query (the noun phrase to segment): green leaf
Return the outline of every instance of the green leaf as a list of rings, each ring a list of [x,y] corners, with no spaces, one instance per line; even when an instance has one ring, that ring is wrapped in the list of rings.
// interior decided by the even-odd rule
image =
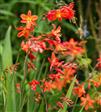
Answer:
[[[3,51],[3,47],[1,43],[0,44],[0,55],[1,55]]]
[[[2,73],[2,59],[1,55],[3,51],[3,47],[1,43],[0,44],[0,76]]]
[[[66,95],[67,98],[71,98],[72,93],[74,86],[74,85],[76,81],[76,76],[75,76],[72,82],[73,83],[71,83]],[[68,107],[66,103],[63,103],[64,107],[63,109],[59,109],[59,111],[57,112],[67,112],[67,107]]]
[[[0,9],[0,14],[8,16],[15,16],[12,12],[5,10]]]
[[[91,63],[91,59],[86,57],[85,58],[81,57],[78,57],[76,61],[77,61],[80,67],[84,67],[87,68],[89,64],[90,66]]]
[[[15,76],[14,75],[16,74],[10,74],[9,71],[6,75],[5,73],[6,79],[5,84],[7,92],[6,97],[6,107],[5,108],[6,112],[16,112],[16,106],[15,95],[16,97],[15,90]],[[3,70],[5,70],[5,69],[10,67],[12,64],[12,55],[11,42],[10,38],[11,36],[10,37],[11,31],[11,27],[10,25],[6,33],[5,38],[3,42],[4,46],[3,48],[2,55],[1,54],[2,58]]]
[[[38,112],[45,112],[44,103],[43,99],[42,101],[39,108]]]
[[[77,30],[75,26],[74,26],[70,23],[66,21],[65,22],[64,20],[62,24],[67,28],[73,31],[73,32],[77,32],[75,31]]]
[[[14,75],[16,74],[12,74],[8,73],[6,77],[6,86],[7,90],[6,101],[6,112],[16,112],[16,99],[15,86],[15,80],[13,79],[15,79]]]
[[[11,26],[9,26],[8,30],[7,30],[4,42],[3,41],[4,45],[2,55],[3,70],[4,69],[5,69],[10,66],[12,65],[12,52],[11,45],[10,36],[11,30]]]
[[[27,112],[33,112],[34,109],[33,108],[35,107],[35,103],[33,97],[34,99],[34,93],[30,90],[29,89],[28,95],[27,108]]]
[[[76,81],[76,76],[75,76],[67,92],[66,97],[71,98],[72,93],[74,86],[74,85]]]

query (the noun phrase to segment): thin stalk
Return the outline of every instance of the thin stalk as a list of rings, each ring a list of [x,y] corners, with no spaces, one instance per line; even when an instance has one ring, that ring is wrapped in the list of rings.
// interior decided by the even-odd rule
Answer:
[[[48,112],[48,106],[46,98],[42,89],[42,93],[45,104],[45,108],[46,112]]]
[[[17,55],[17,57],[15,63],[17,63],[19,59],[20,55],[20,53],[21,49],[20,49]]]
[[[82,1],[80,0],[78,2],[79,4],[78,6],[79,12],[80,17],[79,15],[80,21],[79,26],[81,30],[83,27],[83,16],[82,5]],[[82,37],[82,35],[80,35],[80,40]]]
[[[27,70],[26,67],[27,69],[26,64],[29,52],[25,57],[23,70],[24,70],[24,77],[23,82],[25,82],[26,78],[26,74]]]
[[[42,73],[43,67],[44,67],[45,59],[43,59],[42,63],[38,76],[37,80],[39,80]]]
[[[24,89],[23,85],[26,79],[26,64],[29,52],[25,57],[23,70],[24,72],[24,79],[22,81],[21,86],[21,90],[22,90],[20,94],[20,98],[19,109],[20,107],[19,112],[20,112],[22,107],[21,105],[24,104],[21,102],[24,102],[24,96],[23,98]]]
[[[20,107],[19,112],[22,112],[23,107],[27,100],[26,101],[26,96],[24,96],[22,103]]]
[[[45,72],[44,73],[44,77],[48,76],[47,75],[48,69],[48,65],[46,65]]]
[[[78,97],[76,97],[75,104],[74,104],[72,112],[75,112],[75,108],[78,100]]]

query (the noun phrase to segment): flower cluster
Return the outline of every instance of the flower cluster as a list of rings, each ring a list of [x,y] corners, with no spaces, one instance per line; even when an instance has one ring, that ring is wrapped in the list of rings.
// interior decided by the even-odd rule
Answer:
[[[16,29],[20,31],[17,36],[19,37],[23,37],[22,36],[26,38],[27,38],[32,35],[29,33],[33,32],[34,28],[36,25],[36,21],[38,18],[38,16],[34,15],[32,15],[30,9],[27,14],[28,15],[22,14],[20,15],[22,16],[20,16],[22,20],[21,19],[21,23],[23,23],[27,25],[23,27],[23,26],[18,27],[18,28]]]
[[[58,25],[52,24],[52,28],[53,27],[48,33],[44,33],[40,35],[36,36],[33,34],[34,30],[37,25],[36,20],[39,18],[35,15],[32,15],[31,11],[29,10],[27,14],[28,15],[22,14],[21,15],[21,20],[20,22],[24,24],[24,25],[17,28],[18,32],[19,30],[18,37],[23,37],[26,39],[21,42],[21,49],[28,55],[28,59],[27,66],[29,73],[31,69],[37,69],[34,64],[33,64],[37,57],[36,58],[35,53],[41,53],[41,55],[44,51],[48,51],[51,52],[51,56],[47,58],[47,60],[49,64],[49,71],[47,75],[47,78],[41,79],[43,80],[38,80],[34,79],[29,82],[28,83],[28,84],[34,92],[35,91],[38,85],[42,92],[43,93],[47,92],[51,92],[52,90],[56,90],[60,91],[64,88],[71,83],[79,69],[79,64],[77,63],[78,57],[81,58],[82,58],[86,51],[85,46],[84,48],[85,42],[83,41],[77,41],[73,38],[71,38],[67,41],[65,41],[61,40],[61,35],[62,33],[61,28],[62,30],[61,26],[56,26]],[[96,88],[101,86],[101,75],[97,75],[96,78],[92,76],[92,77],[87,79],[85,82],[86,83],[80,83],[79,80],[76,79],[76,83],[73,90],[73,95],[79,97],[81,102],[81,106],[84,106],[85,110],[87,110],[91,107],[93,107],[95,102],[101,105],[101,101],[96,98],[95,100],[91,98],[92,97],[88,94],[86,90],[88,90],[89,91],[92,86],[95,86]],[[70,3],[69,5],[62,6],[58,9],[49,11],[46,16],[47,17],[49,21],[55,21],[57,18],[60,22],[63,19],[69,20],[73,18],[74,16],[74,11],[75,13],[74,9],[73,11],[74,3]],[[97,59],[98,63],[96,65],[95,69],[97,68],[101,68],[101,58],[99,58]],[[57,102],[58,107],[64,108],[62,103],[61,102]],[[21,90],[20,86],[18,83],[17,88],[17,89],[20,94]],[[68,100],[66,98],[65,100],[66,104]],[[87,83],[88,87],[84,88]]]
[[[39,83],[37,80],[31,80],[33,81],[29,82],[29,86],[30,85],[32,90],[36,90],[36,86],[40,84]]]

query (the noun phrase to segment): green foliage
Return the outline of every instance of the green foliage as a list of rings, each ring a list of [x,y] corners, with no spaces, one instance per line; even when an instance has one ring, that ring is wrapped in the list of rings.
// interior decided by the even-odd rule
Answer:
[[[35,92],[31,91],[28,85],[27,84],[28,82],[34,79],[40,80],[41,79],[47,79],[47,74],[50,73],[49,70],[49,64],[47,58],[51,54],[49,53],[44,53],[44,55],[34,54],[37,57],[35,62],[33,63],[35,64],[37,69],[33,70],[30,72],[28,72],[26,62],[24,63],[25,54],[21,52],[20,47],[20,43],[22,39],[18,39],[16,29],[19,25],[18,21],[19,21],[20,14],[25,13],[27,13],[29,9],[30,10],[32,11],[33,15],[38,15],[37,28],[36,26],[34,35],[37,36],[41,34],[47,33],[52,29],[51,24],[55,24],[55,23],[61,26],[62,26],[62,32],[67,35],[61,35],[61,37],[62,41],[67,40],[72,37],[76,39],[77,40],[86,40],[87,42],[86,46],[87,50],[87,54],[86,55],[85,53],[83,57],[78,57],[76,61],[76,62],[79,66],[80,70],[84,71],[84,77],[85,77],[84,81],[90,77],[89,75],[94,76],[92,75],[98,76],[98,72],[95,70],[94,66],[96,63],[96,59],[100,53],[101,51],[100,47],[101,43],[101,31],[100,29],[101,25],[99,22],[101,19],[101,17],[98,10],[101,10],[99,4],[99,0],[93,0],[87,1],[79,0],[81,1],[69,0],[0,0],[0,112],[45,112],[47,107],[48,103],[52,105],[54,109],[49,108],[48,112],[66,112],[66,111],[70,112],[68,109],[69,106],[64,102],[63,101],[64,108],[58,110],[56,104],[57,100],[61,97],[62,93],[65,93],[65,97],[71,99],[76,80],[76,75],[75,77],[71,83],[68,90],[61,90],[61,92],[54,91],[57,93],[52,92],[48,94],[43,95],[43,92],[41,92],[41,100],[38,102],[34,101],[36,96]],[[61,6],[64,2],[68,3],[70,2],[74,2],[75,4],[75,16],[74,21],[68,21],[57,22],[57,21],[52,23],[46,20],[46,15],[47,11],[55,9],[60,5]],[[74,112],[84,112],[84,107],[80,107],[80,103],[77,99]],[[21,63],[20,64],[17,71],[12,70],[12,74],[9,70],[6,72],[4,72],[8,69],[14,64],[17,62]],[[16,93],[16,83],[18,83],[21,82],[21,92],[20,94]],[[94,86],[90,93],[89,94],[93,96],[92,93],[97,91]],[[41,91],[38,87],[37,92]],[[83,32],[85,36],[79,33]],[[84,26],[88,26],[85,30]],[[88,33],[86,36],[86,31],[88,31]],[[77,29],[81,29],[81,32]],[[82,73],[80,73],[80,76],[82,76]],[[81,78],[80,82],[83,82]],[[100,109],[98,109],[98,112],[100,112]],[[25,70],[26,74],[24,75]],[[86,86],[87,92],[88,90]],[[63,91],[67,91],[66,93]],[[100,95],[101,97],[101,93],[99,93]],[[28,59],[25,60],[29,61]],[[74,22],[77,21],[76,23]],[[100,70],[99,73],[101,72]]]
[[[5,38],[4,42],[3,40],[4,48],[3,46],[2,59],[3,67],[4,71],[6,68],[11,66],[12,64],[12,54],[11,41],[10,37],[11,37],[10,35],[11,31],[11,26],[10,26],[7,31]]]
[[[5,95],[3,96],[4,102],[6,99],[5,106],[5,110],[6,112],[11,111],[17,112],[16,111],[16,103],[15,96],[16,98],[15,89],[15,79],[13,75],[15,74],[12,75],[12,74],[8,72],[8,74],[5,74],[3,75],[2,71],[1,73],[1,77],[4,77],[4,75],[6,75],[5,78],[6,79],[5,81],[5,85],[1,85],[3,86],[2,89],[6,88],[4,89],[6,89],[6,94],[4,91],[3,94],[5,93]],[[1,55],[1,59],[2,65],[1,65],[4,71],[7,67],[9,70],[9,68],[12,64],[13,63],[12,60],[13,62],[12,57],[12,53],[11,42],[10,37],[11,39],[11,27],[10,25],[6,33],[5,38],[3,42],[4,46],[3,45],[3,50]],[[4,84],[3,80],[2,82],[1,80],[1,84]]]

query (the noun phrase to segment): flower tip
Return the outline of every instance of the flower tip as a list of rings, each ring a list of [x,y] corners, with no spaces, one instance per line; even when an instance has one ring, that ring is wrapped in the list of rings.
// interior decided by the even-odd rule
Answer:
[[[28,10],[28,15],[31,15],[31,10]]]

